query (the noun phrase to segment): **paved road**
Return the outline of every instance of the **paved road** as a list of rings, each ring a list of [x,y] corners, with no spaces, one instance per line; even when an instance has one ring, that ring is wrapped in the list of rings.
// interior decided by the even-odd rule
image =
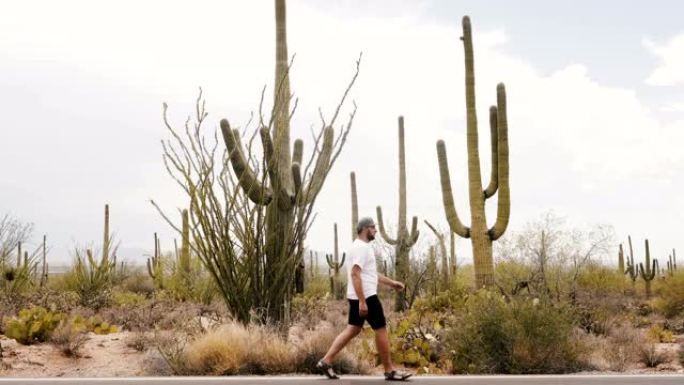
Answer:
[[[346,376],[336,381],[327,380],[317,376],[280,376],[268,377],[252,376],[246,377],[236,376],[234,377],[149,377],[127,378],[25,378],[10,378],[0,379],[0,384],[27,385],[61,385],[65,384],[84,385],[189,385],[198,384],[202,385],[263,384],[286,385],[333,384],[339,385],[348,384],[377,384],[386,383],[381,376]],[[592,385],[684,385],[684,374],[680,375],[578,375],[556,376],[547,375],[539,376],[421,376],[412,378],[410,382],[423,385],[441,384],[468,385]]]

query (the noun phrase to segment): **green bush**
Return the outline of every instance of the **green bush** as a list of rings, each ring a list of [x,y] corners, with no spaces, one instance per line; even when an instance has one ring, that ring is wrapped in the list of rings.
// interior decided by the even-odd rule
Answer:
[[[658,296],[655,300],[655,305],[656,309],[668,318],[672,318],[680,315],[684,315],[684,271],[677,271],[674,275],[663,280],[659,283],[656,291]]]
[[[27,309],[23,309],[19,312],[18,317],[6,318],[4,321],[4,330],[7,337],[12,338],[25,345],[47,341],[51,334],[64,318],[64,314],[51,312],[42,307],[37,306]]]
[[[513,374],[522,373],[563,373],[579,369],[578,356],[580,345],[571,339],[573,325],[571,312],[563,307],[555,307],[549,304],[535,300],[517,299],[507,302],[504,297],[486,290],[482,290],[467,297],[462,314],[456,317],[455,324],[447,330],[444,347],[451,352],[452,366],[454,373],[466,373],[470,374],[489,373]]]

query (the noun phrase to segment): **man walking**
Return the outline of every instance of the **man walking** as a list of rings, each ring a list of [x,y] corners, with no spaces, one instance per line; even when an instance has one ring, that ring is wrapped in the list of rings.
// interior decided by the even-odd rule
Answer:
[[[356,336],[361,332],[365,320],[369,323],[375,334],[376,346],[382,360],[386,380],[403,381],[407,380],[412,374],[399,371],[394,368],[391,361],[390,350],[385,318],[381,303],[377,296],[378,282],[399,290],[404,290],[404,284],[393,280],[377,272],[375,254],[370,242],[374,240],[377,231],[372,218],[366,217],[359,220],[356,228],[357,236],[347,254],[349,259],[347,278],[347,296],[349,304],[349,310],[348,325],[336,338],[326,354],[316,365],[330,380],[339,378],[332,368],[332,364],[336,355]]]

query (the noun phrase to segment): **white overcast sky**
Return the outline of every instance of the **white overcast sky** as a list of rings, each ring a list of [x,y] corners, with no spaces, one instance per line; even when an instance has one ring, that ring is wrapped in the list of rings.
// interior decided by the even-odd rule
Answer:
[[[307,245],[320,251],[332,248],[332,223],[339,222],[341,240],[350,240],[350,171],[356,171],[361,215],[374,215],[376,204],[382,204],[388,224],[396,223],[398,188],[396,116],[406,116],[408,213],[419,217],[423,236],[432,237],[422,219],[447,229],[441,201],[435,145],[439,138],[446,140],[455,195],[462,218],[469,218],[467,204],[464,81],[460,18],[469,13],[474,27],[477,92],[483,176],[489,173],[487,111],[500,81],[507,85],[508,98],[512,204],[511,231],[551,209],[578,226],[613,224],[618,240],[650,238],[654,257],[663,258],[674,247],[684,247],[684,26],[680,19],[684,9],[679,1],[589,1],[417,1],[336,1],[292,0],[288,2],[289,54],[296,54],[291,86],[300,100],[292,136],[305,138],[310,152],[309,125],[317,123],[319,106],[329,116],[352,73],[358,53],[363,52],[361,73],[351,96],[360,108],[347,145],[326,182],[316,208],[318,216]],[[50,259],[67,262],[74,244],[100,243],[104,202],[111,204],[111,226],[122,246],[121,256],[139,262],[152,248],[152,233],[160,232],[164,248],[171,249],[173,234],[148,201],[152,197],[170,211],[183,204],[182,196],[162,167],[160,139],[168,137],[161,120],[162,102],[168,102],[171,119],[180,125],[192,110],[198,87],[203,87],[209,114],[207,130],[215,130],[223,116],[240,126],[257,107],[262,86],[273,84],[274,41],[273,1],[17,1],[4,3],[0,18],[0,209],[35,225],[34,244],[45,232],[53,249]],[[458,246],[465,260],[470,253],[470,243],[460,239]],[[488,202],[489,223],[494,223],[495,201]]]

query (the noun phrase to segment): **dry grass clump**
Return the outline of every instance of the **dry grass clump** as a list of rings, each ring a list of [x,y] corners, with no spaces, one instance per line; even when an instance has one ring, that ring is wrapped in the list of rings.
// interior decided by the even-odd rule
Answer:
[[[658,350],[656,343],[651,342],[647,342],[640,345],[638,349],[638,360],[650,368],[654,368],[663,363],[667,362],[669,359],[668,355],[664,352]]]
[[[81,356],[81,349],[88,340],[85,329],[81,326],[73,322],[63,321],[53,332],[50,337],[50,341],[64,356],[77,358]]]
[[[621,325],[610,329],[603,352],[604,357],[608,363],[610,371],[624,371],[638,359],[638,349],[640,341],[638,331],[627,325]]]
[[[152,338],[146,333],[141,331],[137,331],[130,334],[126,341],[126,346],[134,349],[139,352],[143,352],[147,350],[149,346],[153,343]]]
[[[293,372],[294,364],[292,358],[293,352],[282,337],[265,327],[255,326],[245,327],[237,323],[230,323],[208,332],[189,344],[184,354],[188,371],[193,374],[229,375],[234,374],[272,374]]]
[[[231,322],[205,332],[194,338],[185,336],[160,334],[156,336],[156,344],[168,367],[175,375],[202,375],[281,374],[297,372],[304,373],[314,373],[316,363],[326,352],[336,334],[329,329],[314,331],[307,331],[298,344],[292,344],[275,328],[254,325],[246,326],[236,322]],[[341,373],[369,373],[369,368],[355,358],[353,353],[348,350],[338,356],[334,367]],[[151,375],[155,373],[148,369]]]

